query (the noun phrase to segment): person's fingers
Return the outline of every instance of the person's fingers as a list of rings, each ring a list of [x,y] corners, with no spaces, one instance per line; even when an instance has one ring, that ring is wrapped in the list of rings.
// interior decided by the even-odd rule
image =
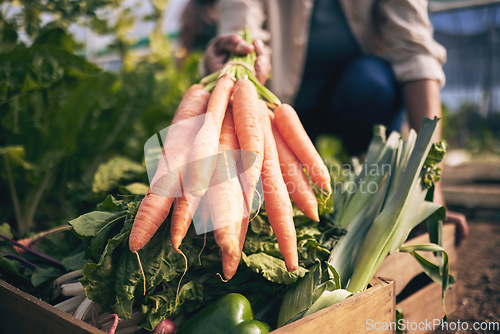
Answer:
[[[469,233],[469,230],[467,220],[464,214],[452,211],[447,211],[446,218],[446,223],[453,223],[456,227],[456,238],[455,242],[456,246],[460,246],[463,245]]]
[[[247,42],[240,36],[236,34],[229,34],[227,35],[222,35],[216,38],[214,45],[216,50],[221,53],[230,53],[238,55],[245,55],[251,53],[254,49],[253,45]]]
[[[255,39],[253,44],[254,46],[257,57],[262,56],[267,56],[269,55],[267,50],[265,47],[264,43],[259,39]]]
[[[205,56],[204,63],[205,67],[209,74],[217,71],[221,69],[226,61],[229,55],[227,54],[223,54],[218,52],[214,46],[213,43],[210,43],[207,48],[205,52]]]
[[[210,74],[221,69],[227,61],[230,54],[246,55],[254,50],[254,46],[248,43],[240,36],[236,34],[229,34],[216,37],[213,41],[209,43],[205,52],[205,67]]]
[[[270,56],[262,41],[257,39],[254,42],[255,51],[257,56],[255,63],[255,67],[256,75],[257,79],[263,84],[268,80],[271,72],[271,65]]]

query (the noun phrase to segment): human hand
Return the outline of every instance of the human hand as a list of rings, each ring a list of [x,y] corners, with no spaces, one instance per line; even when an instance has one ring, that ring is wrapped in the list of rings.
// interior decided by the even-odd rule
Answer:
[[[207,47],[205,55],[205,67],[210,74],[221,69],[227,61],[231,53],[242,56],[250,53],[255,50],[257,57],[255,64],[255,73],[258,80],[263,84],[268,80],[271,70],[270,56],[262,41],[257,39],[253,44],[249,44],[240,36],[236,34],[227,34],[216,37]]]
[[[455,235],[455,245],[458,247],[464,244],[467,237],[469,233],[468,223],[465,215],[461,213],[447,210],[445,223],[449,223],[454,224],[456,228]]]
[[[463,245],[469,233],[468,223],[465,215],[461,213],[447,210],[442,189],[440,181],[435,184],[434,202],[441,204],[446,210],[446,214],[445,223],[454,224],[456,228],[455,235],[455,245],[458,247]]]

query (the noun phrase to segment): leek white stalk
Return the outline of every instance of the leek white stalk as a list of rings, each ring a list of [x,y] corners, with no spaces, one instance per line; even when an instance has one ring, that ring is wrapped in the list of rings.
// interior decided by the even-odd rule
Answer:
[[[78,307],[85,299],[85,294],[80,294],[82,295],[75,296],[59,303],[53,306],[56,308],[64,312],[69,313],[73,313]]]
[[[64,296],[75,296],[86,293],[83,287],[83,286],[80,282],[76,282],[74,283],[70,283],[62,284],[61,287],[61,294]]]

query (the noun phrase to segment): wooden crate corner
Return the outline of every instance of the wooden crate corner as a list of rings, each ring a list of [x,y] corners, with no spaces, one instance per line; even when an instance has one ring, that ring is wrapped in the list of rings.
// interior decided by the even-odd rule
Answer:
[[[41,334],[104,334],[106,333],[93,326],[68,314],[41,300],[9,284],[0,279],[0,333],[5,334],[16,334],[20,333]]]
[[[343,333],[395,333],[396,312],[394,283],[385,279],[375,278],[368,289],[362,292],[357,293],[343,301],[282,327],[270,332],[273,334],[298,334],[309,333],[320,334]]]

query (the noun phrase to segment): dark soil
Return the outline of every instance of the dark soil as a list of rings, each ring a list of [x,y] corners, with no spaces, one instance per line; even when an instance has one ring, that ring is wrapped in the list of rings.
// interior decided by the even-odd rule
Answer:
[[[462,203],[458,202],[450,203],[455,211],[460,211],[468,216],[469,228],[469,235],[464,245],[458,248],[457,282],[453,288],[457,288],[458,302],[456,311],[449,315],[449,321],[458,324],[458,321],[468,324],[462,326],[462,330],[441,330],[434,333],[500,333],[500,202],[495,201],[482,206],[471,206],[469,201]],[[500,163],[489,164],[479,163],[472,163],[461,167],[447,169],[448,174],[443,177],[443,187],[454,187],[462,185],[467,186],[475,185],[479,188],[486,184],[491,187],[495,188],[493,194],[497,197],[500,193]],[[496,329],[482,330],[473,330],[472,326],[477,322],[482,323],[489,322],[491,326],[496,325]],[[453,202],[454,196],[449,196],[449,202]],[[465,176],[470,176],[471,180],[465,180]],[[463,326],[470,327],[465,331]],[[486,182],[476,182],[480,179]]]
[[[500,322],[500,222],[469,221],[470,233],[465,244],[458,250],[459,260],[458,266],[457,283],[454,288],[457,288],[458,298],[458,305],[457,309],[453,314],[449,315],[449,322],[466,322],[470,328],[474,322]],[[434,333],[500,333],[497,327],[497,330],[483,331],[475,331],[471,330],[465,331],[437,331]]]

